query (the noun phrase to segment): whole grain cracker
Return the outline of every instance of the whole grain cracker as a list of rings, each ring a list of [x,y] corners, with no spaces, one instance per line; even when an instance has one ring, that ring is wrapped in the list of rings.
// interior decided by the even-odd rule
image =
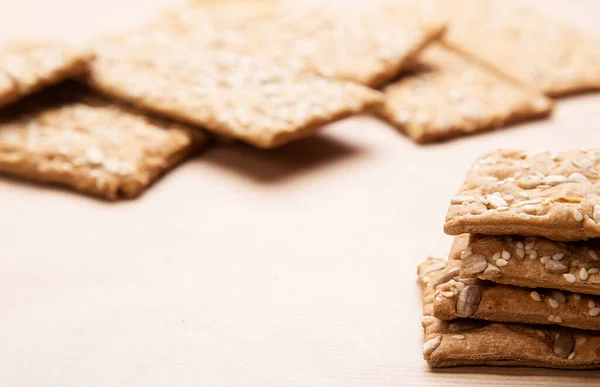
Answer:
[[[600,330],[600,298],[582,294],[543,289],[530,289],[500,284],[471,278],[461,277],[459,273],[463,261],[459,258],[448,261],[444,274],[434,282],[434,308],[433,315],[437,318],[447,321],[459,318],[470,318],[490,321],[546,325],[552,324],[581,329]],[[511,263],[520,258],[512,250],[512,254],[505,250],[501,250],[493,254],[498,256],[495,260],[503,260]],[[468,263],[469,254],[464,253]]]
[[[600,240],[595,239],[584,242],[572,242],[562,243],[539,237],[465,235],[457,237],[450,257],[457,258],[463,257],[470,266],[476,257],[486,263],[481,265],[486,270],[465,270],[460,274],[466,277],[475,277],[499,283],[531,288],[543,288],[558,289],[587,294],[600,295]],[[509,259],[501,259],[503,254]],[[600,313],[599,309],[591,313]]]
[[[434,288],[434,281],[441,276],[447,260],[431,258],[419,265],[419,277],[421,284],[425,286],[422,324],[424,331],[423,357],[431,367],[444,367],[466,365],[523,366],[569,369],[585,369],[600,368],[600,333],[560,327],[490,322],[481,320],[467,319],[458,319],[450,321],[443,321],[433,316]]]
[[[5,44],[0,50],[0,108],[5,106],[46,87],[60,82],[70,77],[80,74],[87,70],[87,65],[92,56],[91,53],[62,43],[49,41],[45,42],[23,41],[16,41]]]
[[[600,39],[592,37],[568,24],[551,19],[536,10],[515,5],[507,1],[471,0],[438,0],[438,11],[450,21],[448,32],[444,38],[447,42],[496,66],[502,71],[517,79],[535,86],[540,90],[551,96],[558,96],[575,92],[600,89]]]
[[[475,233],[491,235],[513,235],[541,236],[551,239],[561,241],[583,240],[600,236],[600,153],[596,150],[579,149],[558,153],[543,151],[498,150],[480,157],[473,166],[458,194],[452,198],[443,229],[450,235],[458,235],[464,233]]]
[[[384,103],[379,111],[380,115],[404,131],[414,140],[420,144],[501,127],[513,123],[549,115],[552,108],[552,102],[541,94],[515,82],[504,76],[475,62],[464,55],[442,44],[432,44],[419,55],[418,60],[411,72],[384,88]]]
[[[180,121],[200,126],[221,136],[239,139],[261,148],[272,148],[312,134],[326,124],[370,109],[381,102],[381,93],[350,82],[330,80],[304,72],[300,63],[282,58],[241,54],[219,49],[207,49],[193,37],[187,38],[165,35],[135,33],[131,35],[104,40],[98,47],[98,59],[93,63],[89,83],[103,93],[124,100],[146,110],[161,114]]]
[[[13,108],[3,113],[0,119],[0,173],[37,181],[72,187],[78,191],[112,200],[136,197],[163,173],[204,144],[208,138],[196,130],[143,115],[130,109],[104,100],[70,84],[55,87],[22,101]]]
[[[305,69],[319,74],[325,77],[351,81],[375,88],[383,85],[396,76],[411,57],[419,53],[426,45],[440,37],[444,30],[444,24],[439,18],[431,16],[422,7],[390,5],[376,2],[368,6],[357,9],[351,7],[330,5],[325,6],[289,4],[265,7],[259,3],[241,8],[240,13],[234,12],[240,7],[226,3],[220,6],[186,5],[169,9],[154,21],[151,26],[164,32],[195,36],[207,46],[220,48],[239,53],[266,53],[295,61],[300,61]]]

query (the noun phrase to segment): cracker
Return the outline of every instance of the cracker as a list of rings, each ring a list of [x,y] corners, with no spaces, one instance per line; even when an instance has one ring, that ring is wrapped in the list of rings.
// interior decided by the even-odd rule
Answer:
[[[346,81],[329,80],[310,74],[303,73],[299,64],[287,59],[283,64],[278,58],[239,54],[224,50],[203,48],[194,38],[175,37],[133,34],[108,40],[99,45],[98,58],[92,66],[89,83],[103,93],[126,101],[151,112],[162,114],[179,121],[200,126],[221,136],[239,139],[260,148],[273,148],[314,133],[325,124],[367,111],[381,102],[381,93]]]
[[[440,37],[444,30],[444,23],[436,17],[429,16],[421,7],[389,5],[376,3],[356,9],[345,4],[341,6],[291,5],[285,5],[265,7],[259,3],[241,8],[240,14],[231,10],[240,10],[239,5],[235,6],[226,3],[221,6],[185,6],[173,8],[158,18],[162,26],[168,25],[167,31],[191,34],[203,40],[207,46],[224,48],[230,51],[252,53],[262,52],[275,53],[284,58],[300,61],[305,69],[329,78],[346,80],[377,88],[388,82],[398,74],[408,60],[422,50],[426,45]],[[249,16],[240,18],[239,14]]]
[[[463,270],[462,275],[466,277],[475,277],[500,283],[531,288],[549,288],[596,295],[600,295],[600,240],[596,239],[585,242],[574,242],[562,243],[542,238],[513,236],[507,237],[473,235],[456,237],[456,239],[468,240],[467,248],[462,248],[465,242],[456,243],[452,251],[452,257],[457,258],[464,257],[472,267],[476,259],[482,262],[481,267],[474,270]],[[500,261],[502,253],[508,258]]]
[[[25,96],[32,94],[46,87],[60,82],[70,77],[83,73],[87,68],[87,64],[91,58],[91,53],[57,42],[38,42],[20,41],[6,44],[0,51],[0,108],[17,101]]]
[[[410,73],[404,76],[384,89],[384,103],[379,111],[380,115],[405,132],[418,143],[425,143],[501,127],[513,123],[548,115],[552,109],[552,102],[541,94],[516,83],[510,79],[473,61],[464,55],[442,44],[431,44],[419,55],[417,67]]]
[[[500,322],[536,324],[552,324],[581,329],[600,330],[600,298],[582,294],[543,289],[530,289],[506,285],[470,278],[462,277],[458,275],[462,262],[459,258],[449,261],[443,275],[434,283],[434,306],[433,315],[437,318],[444,320],[451,320],[459,318],[469,318]]]
[[[438,0],[439,12],[450,20],[449,30],[444,39],[449,43],[484,60],[517,79],[535,86],[540,90],[551,96],[558,96],[581,91],[600,89],[600,40],[590,36],[565,23],[550,19],[537,10],[511,5],[506,2],[497,2],[486,0]]]
[[[124,107],[103,100],[71,85],[60,85],[21,102],[12,110],[3,113],[0,122],[0,173],[40,182],[45,182],[71,187],[78,191],[112,200],[136,197],[164,172],[185,158],[206,141],[206,137],[196,130],[146,116]]]
[[[583,369],[600,368],[600,333],[560,327],[490,322],[471,319],[460,319],[449,321],[441,320],[432,316],[434,298],[433,281],[441,272],[445,266],[445,260],[437,259],[429,259],[419,266],[419,274],[421,283],[426,286],[424,301],[422,324],[425,332],[424,336],[423,353],[424,358],[431,367],[444,367],[466,365],[523,366],[569,369]]]
[[[491,235],[517,235],[540,236],[559,241],[569,241],[600,237],[600,191],[598,187],[600,180],[600,153],[596,150],[573,150],[560,153],[542,152],[530,152],[511,150],[499,150],[487,154],[477,160],[469,173],[457,196],[452,198],[444,227],[445,232],[451,235],[458,235],[464,233],[475,233]]]

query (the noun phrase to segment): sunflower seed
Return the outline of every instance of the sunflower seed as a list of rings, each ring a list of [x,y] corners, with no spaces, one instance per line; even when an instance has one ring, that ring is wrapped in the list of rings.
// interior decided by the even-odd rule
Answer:
[[[459,276],[460,267],[455,267],[453,268],[444,270],[436,280],[434,283],[434,287],[447,282],[456,277]]]
[[[461,271],[462,275],[469,276],[474,275],[480,273],[484,271],[488,265],[486,258],[482,255],[473,255],[462,260],[463,263]]]
[[[495,278],[501,275],[501,270],[496,266],[492,264],[489,264],[486,268],[483,273],[484,274],[486,278]]]
[[[564,279],[571,283],[572,283],[576,282],[577,278],[572,274],[568,273],[567,274],[563,274]]]
[[[486,324],[480,320],[464,319],[466,320],[459,320],[455,322],[449,324],[448,328],[450,332],[454,333],[468,331],[480,328]]]
[[[436,336],[436,337],[425,342],[422,347],[422,351],[424,356],[428,356],[440,345],[442,337],[440,336]]]
[[[560,261],[548,260],[545,264],[545,268],[549,273],[558,274],[568,273],[569,269],[567,265],[564,263]]]
[[[555,340],[554,339],[553,351],[555,355],[561,358],[567,358],[571,353],[574,346],[575,342],[573,335],[569,332],[565,331],[560,331],[562,332],[557,333]]]
[[[541,302],[541,297],[539,293],[535,291],[532,291],[530,294],[531,298],[536,301],[539,302]]]
[[[478,287],[474,286],[466,286],[460,294],[457,304],[457,315],[460,317],[470,317],[476,312],[482,297],[481,291]]]

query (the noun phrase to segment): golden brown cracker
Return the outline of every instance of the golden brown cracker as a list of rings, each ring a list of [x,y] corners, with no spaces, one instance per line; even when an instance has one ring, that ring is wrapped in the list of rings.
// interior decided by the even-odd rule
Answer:
[[[83,73],[87,68],[87,64],[91,58],[91,53],[59,42],[50,42],[17,41],[8,43],[0,49],[0,107],[5,106],[46,87],[60,82],[70,77]]]
[[[469,172],[465,182],[456,196],[451,199],[451,204],[447,214],[444,229],[449,235],[458,235],[464,233],[474,233],[492,235],[517,235],[540,236],[559,241],[569,241],[600,237],[600,191],[597,187],[600,183],[600,151],[583,149],[557,153],[542,151],[497,150],[480,157]]]
[[[428,259],[419,266],[420,281],[425,287],[422,323],[425,332],[422,350],[424,358],[431,367],[444,367],[466,365],[523,366],[570,369],[583,369],[600,368],[600,333],[561,327],[491,322],[471,319],[460,319],[449,321],[440,320],[432,315],[434,298],[434,282],[442,273],[445,260],[435,259]]]
[[[241,54],[219,49],[202,49],[196,40],[163,36],[158,40],[155,35],[134,35],[107,40],[99,46],[98,59],[93,63],[89,83],[103,93],[124,100],[144,109],[187,123],[197,125],[221,136],[239,139],[260,148],[272,148],[312,134],[326,124],[352,115],[359,114],[380,103],[381,93],[353,83],[327,79],[303,72],[299,63],[281,58]]]
[[[550,19],[541,12],[533,9],[522,7],[506,1],[472,0],[438,0],[438,10],[450,23],[445,39],[449,43],[484,60],[509,75],[526,83],[533,85],[543,92],[551,96],[558,96],[575,92],[600,89],[600,39],[590,36],[565,23]]]
[[[531,288],[549,288],[596,295],[600,295],[600,260],[598,256],[600,252],[600,240],[595,239],[584,242],[572,242],[562,243],[539,237],[469,235],[455,238],[468,241],[466,247],[461,243],[456,243],[452,250],[451,257],[456,258],[462,257],[467,266],[463,266],[461,275],[468,277],[475,277],[500,283]],[[593,311],[592,314],[600,313],[599,309]]]
[[[541,94],[515,82],[504,76],[473,61],[464,55],[442,44],[432,44],[419,55],[417,63],[411,72],[403,76],[397,81],[384,88],[384,103],[379,111],[380,115],[405,132],[418,143],[425,143],[501,127],[517,122],[549,115],[552,109],[552,102]]]
[[[207,138],[196,130],[143,115],[128,108],[108,102],[74,86],[60,85],[23,101],[2,115],[0,122],[0,173],[36,181],[68,186],[78,191],[112,200],[135,197],[162,174],[204,144]]]

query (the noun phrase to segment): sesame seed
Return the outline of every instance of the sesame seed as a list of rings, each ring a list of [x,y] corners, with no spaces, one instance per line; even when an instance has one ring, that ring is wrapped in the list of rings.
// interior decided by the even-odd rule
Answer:
[[[531,298],[536,301],[539,302],[541,302],[541,297],[539,293],[535,291],[532,291],[530,294]]]
[[[521,201],[519,204],[523,206],[526,205],[533,205],[540,204],[542,203],[542,199],[531,199],[529,200]],[[534,243],[536,242],[531,242]]]
[[[581,295],[576,293],[571,295],[573,296],[572,297],[577,300],[579,300],[581,297]]]
[[[600,315],[600,308],[594,308],[589,310],[589,315],[593,317],[595,317],[599,315]]]
[[[511,254],[508,251],[504,250],[503,250],[501,254],[502,254],[502,258],[506,260],[508,260],[511,258]]]
[[[510,210],[510,207],[499,207],[495,209],[498,211],[506,211]]]
[[[555,317],[553,316],[555,315],[549,315],[548,317],[548,321],[553,322],[554,322]]]
[[[564,254],[560,253],[553,255],[552,258],[554,260],[560,261],[561,260],[564,258]]]
[[[442,296],[446,298],[453,298],[455,295],[456,294],[452,291],[445,291],[441,293]]]
[[[491,207],[494,208],[504,207],[508,207],[508,203],[501,197],[494,194],[492,195],[488,195],[487,198]]]
[[[535,242],[530,242],[525,245],[525,249],[528,250],[533,250],[535,246]]]
[[[600,272],[600,269],[596,268],[592,268],[588,270],[588,274],[596,274]]]
[[[564,274],[563,275],[564,279],[571,283],[572,283],[576,282],[577,278],[572,274],[568,273]]]
[[[530,198],[530,197],[529,193],[525,191],[520,191],[518,195],[521,197],[528,199]]]
[[[464,340],[465,338],[465,336],[463,335],[451,335],[453,336],[448,336],[451,338],[457,340]]]
[[[575,357],[576,356],[576,352],[574,351],[570,353],[568,357],[569,360],[573,360]]]
[[[103,155],[102,153],[99,149],[95,148],[87,148],[85,152],[85,156],[88,162],[93,165],[99,165],[102,163],[103,159]]]
[[[472,255],[472,249],[470,248],[466,248],[461,254],[461,259],[467,258],[468,257]]]
[[[537,251],[533,250],[535,251],[531,251],[530,255],[530,259],[536,259],[538,258],[538,254]]]
[[[581,212],[578,210],[573,210],[573,213],[575,220],[579,222],[583,220],[583,216]]]
[[[546,263],[551,260],[551,257],[549,256],[545,256],[541,258],[540,261],[545,264]]]
[[[572,266],[577,267],[578,267],[579,263],[579,261],[580,260],[576,259],[572,261]]]
[[[595,260],[598,260],[598,254],[593,250],[589,250],[588,253],[589,256]]]
[[[502,253],[501,251],[494,253],[492,257],[493,260],[495,261],[501,257]]]
[[[590,300],[588,303],[588,307],[591,309],[595,308],[596,306],[595,302],[593,301],[595,300]]]
[[[538,335],[539,336],[543,338],[547,337],[546,336],[546,335],[543,331],[539,330],[536,331],[536,332]]]
[[[517,242],[517,248],[522,249],[526,248],[525,247],[523,242]]]
[[[496,261],[496,265],[499,267],[503,267],[508,265],[508,261],[502,258],[501,258],[497,260]]]
[[[565,176],[557,175],[549,175],[542,179],[542,183],[550,186],[554,186],[567,182],[567,178]]]
[[[475,199],[475,198],[471,196],[455,196],[451,198],[451,204],[457,204],[470,203],[476,200]]]
[[[579,275],[580,279],[584,281],[588,279],[589,276],[587,271],[584,266],[582,269],[581,267],[580,273]]]
[[[548,301],[551,307],[554,308],[558,308],[559,304],[556,300],[552,298],[548,298]]]
[[[527,204],[522,207],[523,211],[527,212],[525,213],[531,214],[537,212],[539,208],[539,206],[531,205]]]

